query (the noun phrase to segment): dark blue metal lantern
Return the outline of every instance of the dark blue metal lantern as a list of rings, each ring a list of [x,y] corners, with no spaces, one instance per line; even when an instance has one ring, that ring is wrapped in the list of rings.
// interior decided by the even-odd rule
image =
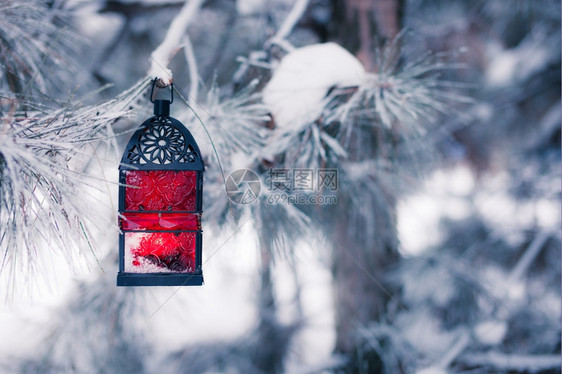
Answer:
[[[119,169],[119,224],[120,228],[119,245],[119,272],[117,278],[117,286],[170,286],[203,285],[202,260],[202,231],[201,227],[202,205],[202,194],[204,165],[199,148],[190,132],[177,120],[169,116],[170,105],[173,101],[173,87],[170,87],[170,100],[153,99],[155,82],[152,85],[151,100],[154,104],[154,116],[145,121],[133,135],[126,147]]]

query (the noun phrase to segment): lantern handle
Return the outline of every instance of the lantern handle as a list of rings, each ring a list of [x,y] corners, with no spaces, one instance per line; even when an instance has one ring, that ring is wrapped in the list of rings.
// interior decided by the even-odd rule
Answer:
[[[158,78],[157,78],[153,80],[152,85],[150,97],[150,100],[153,104],[154,102],[159,100],[153,100],[154,89],[156,85]],[[173,83],[170,84],[171,94],[171,98],[169,101],[171,103],[169,104],[173,103],[174,99],[174,90]],[[168,101],[169,100],[165,100],[166,101]]]
[[[173,82],[170,86],[171,90],[171,100],[164,100],[160,99],[154,100],[153,97],[154,93],[154,89],[156,85],[157,79],[154,79],[152,85],[150,97],[150,101],[154,104],[154,115],[159,117],[162,116],[168,117],[170,113],[170,105],[174,99],[174,93]]]

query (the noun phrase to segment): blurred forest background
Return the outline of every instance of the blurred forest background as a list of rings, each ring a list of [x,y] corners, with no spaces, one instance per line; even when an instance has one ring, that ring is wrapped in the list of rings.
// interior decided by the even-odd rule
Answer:
[[[0,372],[13,373],[560,373],[561,266],[560,247],[560,55],[560,2],[523,0],[115,0],[5,0],[0,3],[0,183],[1,319]],[[126,142],[138,125],[151,115],[150,81],[166,67],[172,71],[177,92],[171,114],[185,124],[197,140],[205,158],[203,287],[153,288],[117,288],[117,168]],[[272,204],[268,199],[269,169],[336,169],[338,173],[337,205]],[[222,178],[240,168],[252,169],[262,177],[261,199],[251,205],[229,204]],[[164,59],[156,52],[164,40],[175,41]]]

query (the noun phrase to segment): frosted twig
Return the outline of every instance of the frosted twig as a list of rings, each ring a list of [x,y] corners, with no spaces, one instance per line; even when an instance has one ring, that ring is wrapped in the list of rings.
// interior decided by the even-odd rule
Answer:
[[[167,86],[171,84],[173,80],[172,72],[167,67],[169,62],[182,45],[182,38],[185,33],[188,26],[199,10],[204,0],[189,0],[182,8],[179,14],[173,20],[162,43],[151,53],[151,66],[149,70],[149,75],[153,78],[158,78],[159,85],[163,86]]]
[[[250,65],[257,66],[266,69],[271,69],[271,66],[267,63],[262,62],[264,59],[268,59],[268,55],[265,51],[273,45],[277,45],[287,52],[294,50],[294,47],[286,39],[297,23],[302,17],[308,6],[309,0],[296,0],[285,20],[275,35],[269,39],[264,44],[264,50],[251,52],[248,58],[239,57],[238,61],[243,63],[235,73],[233,77],[234,82],[240,81],[247,71]]]
[[[292,47],[286,40],[287,37],[300,19],[301,19],[308,6],[309,0],[296,0],[292,8],[287,17],[275,35],[266,43],[266,47],[272,44],[277,44],[287,49],[287,48],[292,49]]]
[[[295,48],[290,42],[285,39],[274,38],[270,38],[266,43],[266,48],[274,44],[280,47],[287,52],[293,51]]]
[[[458,359],[469,366],[486,366],[508,371],[533,371],[533,372],[551,369],[555,369],[560,368],[561,363],[561,359],[560,355],[512,355],[495,352],[491,352],[487,353],[467,354]]]
[[[460,337],[457,341],[449,350],[443,357],[437,365],[437,367],[444,369],[448,367],[455,359],[459,354],[463,352],[466,347],[468,346],[471,341],[470,335],[467,331],[463,331]]]
[[[508,280],[507,284],[512,284],[512,282],[519,280],[527,270],[541,250],[546,242],[550,236],[550,232],[542,232],[536,236],[516,265],[510,274]]]
[[[455,360],[458,355],[464,351],[471,341],[471,337],[468,331],[464,330],[457,341],[444,355],[442,359],[437,363],[431,366],[422,369],[417,371],[417,374],[425,374],[446,373],[446,368]]]
[[[198,91],[199,77],[197,64],[194,53],[193,48],[189,36],[186,34],[184,37],[184,54],[189,68],[190,84],[191,84],[190,89],[189,98],[194,101],[196,101],[198,96]]]

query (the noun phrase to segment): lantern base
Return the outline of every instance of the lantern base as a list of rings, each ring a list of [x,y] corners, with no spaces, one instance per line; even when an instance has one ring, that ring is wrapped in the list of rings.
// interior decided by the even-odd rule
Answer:
[[[131,273],[119,272],[117,276],[117,286],[199,286],[203,284],[203,276],[201,272],[197,273],[153,273],[149,274],[139,273]]]

